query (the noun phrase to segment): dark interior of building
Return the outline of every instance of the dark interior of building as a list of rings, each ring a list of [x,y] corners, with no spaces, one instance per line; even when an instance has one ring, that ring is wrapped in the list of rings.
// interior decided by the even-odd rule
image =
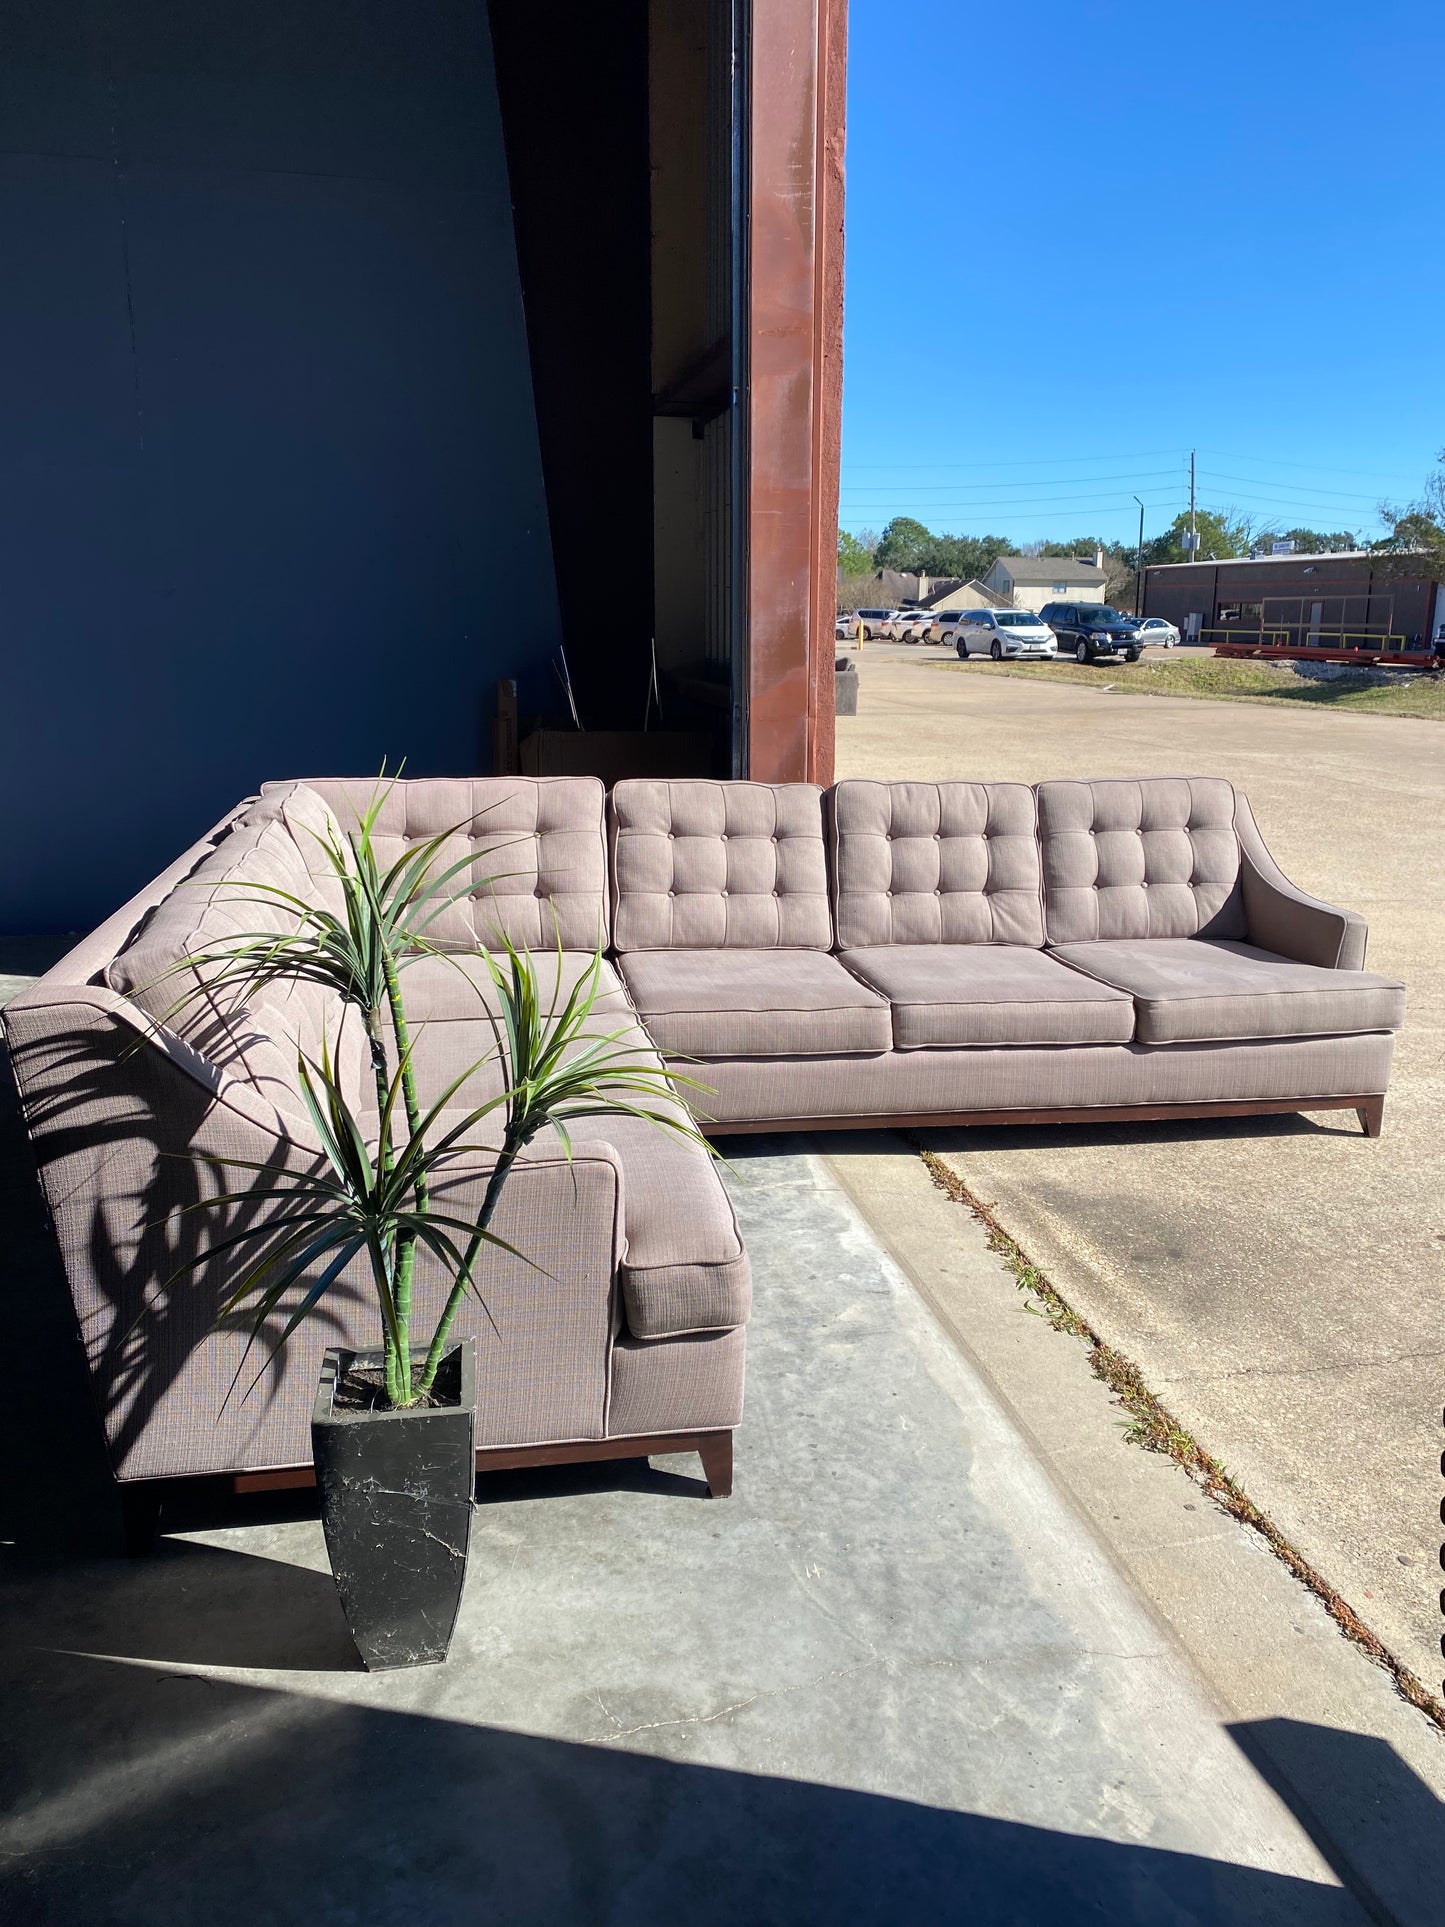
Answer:
[[[34,829],[0,854],[0,928],[77,929],[98,918],[263,779],[372,770],[405,757],[409,774],[491,769],[498,683],[516,681],[517,726],[501,754],[533,769],[729,769],[740,737],[737,366],[731,326],[743,267],[733,248],[734,119],[731,0],[626,0],[606,9],[512,0],[444,0],[420,12],[398,0],[231,0],[197,9],[174,0],[13,0],[0,49],[0,379],[7,433],[0,451],[0,607],[7,753],[0,765],[0,811]]]

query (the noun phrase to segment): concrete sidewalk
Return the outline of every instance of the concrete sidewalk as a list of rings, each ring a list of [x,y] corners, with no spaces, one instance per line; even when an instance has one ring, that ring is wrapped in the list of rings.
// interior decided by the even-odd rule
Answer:
[[[1439,1134],[1445,1107],[1445,932],[1438,828],[1445,806],[1445,732],[1427,722],[1100,693],[934,666],[867,662],[858,718],[839,722],[839,775],[1035,779],[1149,773],[1221,773],[1248,791],[1265,838],[1289,875],[1304,888],[1368,916],[1371,965],[1406,981],[1409,1010],[1380,1141],[1363,1140],[1348,1116],[1174,1125],[933,1133],[929,1140],[1018,1238],[1075,1308],[1142,1369],[1146,1381],[1404,1663],[1439,1692],[1439,1419],[1445,1376],[1445,1220],[1440,1205]]]
[[[733,1182],[758,1292],[736,1497],[707,1502],[690,1461],[497,1477],[486,1489],[456,1648],[446,1668],[370,1677],[356,1671],[305,1495],[186,1529],[147,1563],[108,1557],[97,1541],[108,1508],[59,1351],[44,1400],[3,1415],[5,1464],[26,1464],[28,1484],[8,1486],[0,1649],[5,1795],[0,1911],[7,1922],[302,1927],[592,1922],[631,1927],[1059,1922],[1356,1925],[1367,1913],[1336,1881],[1325,1852],[1343,1864],[1379,1919],[1416,1920],[1377,1905],[1378,1815],[1344,1848],[1298,1786],[1386,1785],[1412,1839],[1422,1840],[1441,1809],[1399,1757],[1363,1727],[1226,1719],[1182,1652],[1141,1601],[977,1369],[945,1332],[826,1168],[791,1145],[737,1144]],[[29,1244],[31,1301],[46,1293],[40,1239]]]

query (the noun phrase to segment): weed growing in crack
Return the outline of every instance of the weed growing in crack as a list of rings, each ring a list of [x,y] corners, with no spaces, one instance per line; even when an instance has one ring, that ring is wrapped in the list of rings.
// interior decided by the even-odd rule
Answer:
[[[1136,1365],[1105,1342],[1068,1303],[994,1216],[993,1207],[980,1201],[951,1167],[916,1136],[906,1132],[906,1140],[917,1151],[935,1186],[974,1215],[986,1232],[988,1245],[1010,1269],[1020,1291],[1030,1295],[1025,1307],[1044,1317],[1053,1328],[1087,1344],[1089,1366],[1128,1414],[1124,1441],[1165,1455],[1177,1463],[1212,1502],[1262,1538],[1295,1578],[1316,1596],[1345,1637],[1390,1675],[1399,1695],[1445,1732],[1445,1704],[1383,1646],[1375,1634],[1245,1493],[1221,1463],[1206,1451],[1149,1389]]]

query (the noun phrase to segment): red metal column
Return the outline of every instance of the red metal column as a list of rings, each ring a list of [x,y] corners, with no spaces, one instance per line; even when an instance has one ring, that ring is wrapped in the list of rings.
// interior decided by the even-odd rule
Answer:
[[[844,0],[756,0],[752,21],[750,76],[749,497],[748,502],[749,770],[758,781],[831,780],[833,756],[832,675],[838,457],[841,394],[843,81],[846,52]]]

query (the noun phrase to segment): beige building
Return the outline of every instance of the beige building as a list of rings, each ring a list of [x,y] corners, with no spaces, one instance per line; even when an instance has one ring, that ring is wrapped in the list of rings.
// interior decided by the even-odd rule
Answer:
[[[1016,608],[1039,611],[1049,602],[1068,597],[1100,602],[1105,600],[1107,573],[1100,553],[1092,563],[1076,559],[1053,557],[1001,556],[996,559],[984,579],[984,586]]]
[[[949,612],[984,607],[1008,607],[1007,598],[989,588],[981,580],[973,579],[928,600],[927,607],[934,612]]]

